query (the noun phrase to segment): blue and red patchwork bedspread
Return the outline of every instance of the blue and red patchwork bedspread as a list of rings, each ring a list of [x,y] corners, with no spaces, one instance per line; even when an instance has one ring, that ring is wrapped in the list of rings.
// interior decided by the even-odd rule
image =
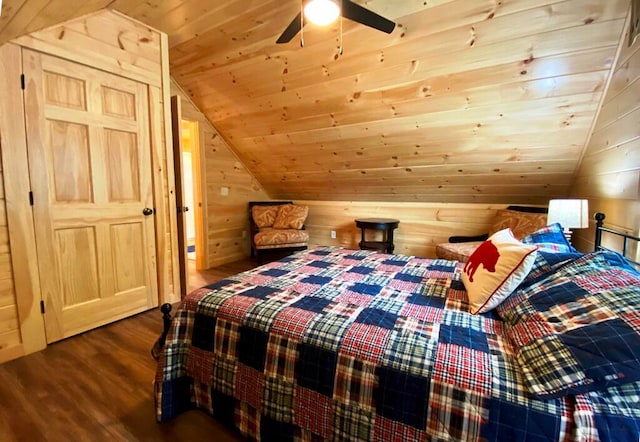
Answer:
[[[157,419],[162,422],[196,406],[237,427],[244,436],[261,441],[299,441],[322,440],[347,441],[492,441],[605,440],[613,435],[619,440],[639,440],[627,429],[640,427],[637,407],[640,385],[635,383],[597,393],[568,396],[547,401],[534,399],[527,390],[505,329],[509,326],[495,314],[471,315],[457,262],[334,248],[316,248],[226,279],[191,293],[177,312],[160,361],[155,384]]]

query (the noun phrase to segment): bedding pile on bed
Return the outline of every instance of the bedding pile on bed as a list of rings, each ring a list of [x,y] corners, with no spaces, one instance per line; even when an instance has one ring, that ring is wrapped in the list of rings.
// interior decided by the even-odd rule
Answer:
[[[523,337],[518,342],[518,318],[506,323],[496,311],[472,316],[461,276],[463,263],[335,248],[316,248],[229,278],[191,293],[177,313],[159,364],[155,386],[158,421],[165,421],[188,409],[199,408],[237,427],[243,435],[261,441],[312,440],[363,441],[579,440],[640,440],[640,382],[618,382],[593,391],[587,389],[546,399],[536,399],[520,365],[525,358],[517,352],[541,335]],[[560,261],[540,254],[530,278],[514,296],[526,302],[534,316],[544,308],[532,306],[539,291],[552,284],[558,270],[580,261],[568,256]],[[625,307],[627,321],[639,330],[637,285]],[[573,317],[587,310],[603,312],[596,300],[565,316]],[[544,354],[533,353],[538,359],[536,367],[546,376]],[[551,353],[548,366],[566,363]],[[570,286],[563,285],[564,300],[571,303]],[[544,320],[559,321],[550,312]],[[582,285],[576,299],[585,298]],[[618,283],[633,283],[633,279],[620,279]]]

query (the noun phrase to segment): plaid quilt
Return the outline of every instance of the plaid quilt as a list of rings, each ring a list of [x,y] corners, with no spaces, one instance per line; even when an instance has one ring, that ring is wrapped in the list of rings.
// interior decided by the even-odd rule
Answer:
[[[191,408],[199,408],[232,425],[251,440],[270,441],[549,441],[640,440],[640,383],[632,383],[598,392],[538,401],[529,393],[514,355],[515,349],[507,335],[508,324],[494,314],[470,315],[459,266],[456,262],[333,248],[316,248],[226,279],[191,293],[177,312],[158,367],[155,386],[157,420],[163,422]]]

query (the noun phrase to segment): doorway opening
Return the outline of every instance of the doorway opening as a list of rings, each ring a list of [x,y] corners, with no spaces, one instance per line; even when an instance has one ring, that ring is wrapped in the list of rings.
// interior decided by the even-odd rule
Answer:
[[[186,254],[188,261],[187,269],[206,269],[206,255],[203,238],[202,212],[203,208],[199,137],[198,121],[181,119],[182,176],[183,180],[183,196],[184,206],[188,208],[184,213]]]

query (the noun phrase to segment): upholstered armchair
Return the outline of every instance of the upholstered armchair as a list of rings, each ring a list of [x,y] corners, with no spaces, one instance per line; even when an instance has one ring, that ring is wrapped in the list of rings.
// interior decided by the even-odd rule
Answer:
[[[466,262],[475,249],[492,234],[506,228],[510,228],[516,238],[521,239],[529,234],[534,232],[547,225],[547,208],[520,206],[510,206],[505,209],[501,209],[497,211],[489,232],[478,236],[453,236],[449,237],[448,243],[436,244],[436,255],[438,258]]]
[[[263,263],[266,256],[278,257],[287,255],[295,251],[306,250],[309,236],[305,229],[304,223],[308,214],[308,207],[294,204],[290,201],[254,201],[249,203],[251,238],[251,257],[257,259],[258,263]]]

